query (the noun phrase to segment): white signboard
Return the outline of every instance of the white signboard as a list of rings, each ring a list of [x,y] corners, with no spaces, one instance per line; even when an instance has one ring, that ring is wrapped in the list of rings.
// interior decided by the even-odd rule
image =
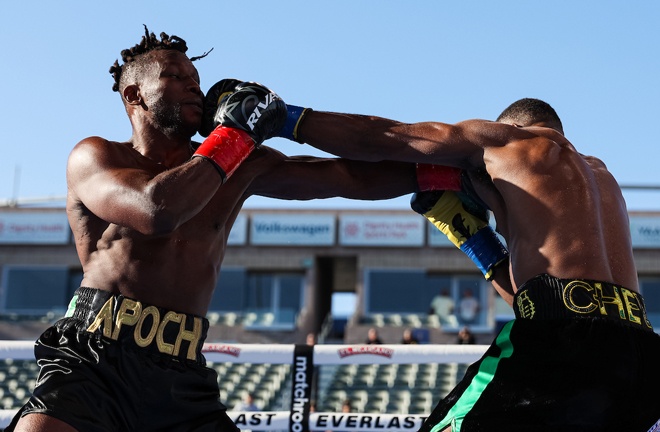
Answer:
[[[372,215],[342,215],[340,221],[340,244],[347,246],[422,246],[424,242],[424,233],[426,220],[418,215],[385,215],[381,216],[370,214]]]
[[[10,212],[0,213],[0,244],[68,244],[70,236],[70,230],[67,218],[64,212],[53,213],[47,212],[40,213],[36,212],[32,213],[22,212],[18,213]]]
[[[630,225],[632,241],[633,248],[660,248],[660,217],[654,217],[630,216]]]
[[[228,245],[245,245],[247,242],[247,223],[248,219],[246,215],[242,214],[239,214],[234,223],[231,229],[227,242]]]
[[[329,246],[335,245],[335,215],[318,215],[306,214],[302,215],[268,214],[253,214],[251,218],[250,231],[250,244],[255,245],[277,245],[298,246],[302,245]]]

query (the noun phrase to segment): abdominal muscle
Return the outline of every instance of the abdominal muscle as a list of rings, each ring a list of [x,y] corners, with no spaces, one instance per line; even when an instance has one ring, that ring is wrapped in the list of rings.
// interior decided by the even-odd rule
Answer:
[[[143,239],[138,242],[125,239],[116,240],[104,248],[89,254],[87,262],[83,263],[84,277],[81,285],[123,295],[143,302],[175,311],[189,313],[202,316],[206,314],[208,305],[214,290],[222,254],[220,251],[209,251],[210,246],[208,241],[200,243],[193,240],[182,241],[165,237],[153,239]]]

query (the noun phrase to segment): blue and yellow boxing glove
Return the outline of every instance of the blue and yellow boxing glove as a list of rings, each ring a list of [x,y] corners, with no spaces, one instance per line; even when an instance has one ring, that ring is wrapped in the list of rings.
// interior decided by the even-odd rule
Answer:
[[[469,194],[461,191],[460,170],[453,172],[440,168],[441,177],[438,182],[427,178],[423,184],[420,181],[421,192],[414,193],[411,199],[411,208],[431,222],[437,229],[444,233],[451,242],[468,256],[477,266],[487,280],[492,280],[494,268],[508,260],[509,253],[489,223],[489,215],[487,209],[474,200]],[[436,190],[441,187],[446,187],[451,190]],[[451,174],[448,179],[447,173]]]

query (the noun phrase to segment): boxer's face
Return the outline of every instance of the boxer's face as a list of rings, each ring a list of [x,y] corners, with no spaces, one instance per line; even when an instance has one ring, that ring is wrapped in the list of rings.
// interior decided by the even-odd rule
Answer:
[[[140,90],[144,105],[151,114],[154,124],[157,128],[169,133],[179,133],[191,137],[195,134],[201,123],[203,106],[203,94],[199,86],[199,76],[197,70],[185,54],[172,50],[160,50],[150,54],[153,61],[144,71],[140,86]]]

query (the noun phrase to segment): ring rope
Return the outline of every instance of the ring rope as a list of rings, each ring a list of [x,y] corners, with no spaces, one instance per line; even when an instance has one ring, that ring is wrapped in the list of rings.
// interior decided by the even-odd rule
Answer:
[[[309,430],[313,431],[340,430],[345,431],[378,432],[417,431],[427,416],[411,414],[350,413],[325,413],[310,413],[309,418]],[[227,414],[242,431],[253,429],[261,431],[284,431],[289,429],[289,411],[228,411]],[[0,410],[0,428],[7,427],[18,410]]]
[[[354,364],[402,364],[425,363],[470,363],[482,356],[486,349],[487,345],[403,345],[393,344],[371,345],[356,345],[314,345],[314,364],[319,365]],[[265,363],[274,364],[287,364],[291,363],[295,345],[291,344],[247,344],[205,343],[202,351],[207,361],[218,362],[245,363],[261,364]],[[20,360],[34,360],[34,341],[0,341],[0,359],[9,358]]]
[[[401,345],[397,344],[359,345],[314,345],[313,350],[313,365],[365,364],[405,364],[428,363],[472,363],[482,356],[489,346],[483,345]],[[384,431],[402,431],[419,430],[427,415],[371,413],[344,413],[317,412],[309,414],[309,431],[339,430],[367,432]],[[292,364],[297,346],[292,344],[249,344],[205,343],[203,349],[204,357],[211,362],[263,364]],[[291,411],[229,411],[227,415],[243,430],[276,431],[289,430]],[[0,341],[0,359],[34,360],[34,341]],[[0,428],[6,427],[18,410],[0,410]]]

